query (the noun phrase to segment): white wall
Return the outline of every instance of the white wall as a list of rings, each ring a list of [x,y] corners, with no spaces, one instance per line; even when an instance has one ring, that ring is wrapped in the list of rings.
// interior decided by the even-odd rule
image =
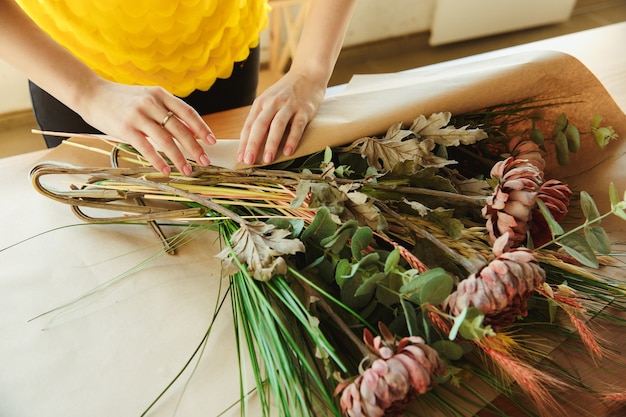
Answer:
[[[27,109],[31,106],[27,83],[27,78],[0,59],[0,114]]]
[[[430,27],[436,0],[357,0],[355,10],[345,40],[345,46],[354,45],[421,32],[428,31]]]

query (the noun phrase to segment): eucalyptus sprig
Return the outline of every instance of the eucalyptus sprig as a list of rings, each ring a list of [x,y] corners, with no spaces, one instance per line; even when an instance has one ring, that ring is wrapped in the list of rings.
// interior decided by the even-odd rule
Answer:
[[[611,205],[611,210],[601,215],[594,200],[585,190],[580,193],[581,206],[585,219],[584,223],[566,232],[559,223],[555,221],[549,210],[541,200],[537,198],[537,204],[542,214],[546,220],[552,236],[552,240],[537,248],[539,250],[556,243],[583,265],[594,268],[599,268],[599,263],[596,254],[607,255],[611,253],[611,242],[604,228],[600,226],[601,221],[609,216],[614,215],[626,221],[626,193],[621,200],[614,183],[610,183],[609,194]]]

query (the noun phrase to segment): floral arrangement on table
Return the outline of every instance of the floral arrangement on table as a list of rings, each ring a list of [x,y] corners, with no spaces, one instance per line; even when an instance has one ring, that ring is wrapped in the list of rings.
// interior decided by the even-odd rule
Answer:
[[[158,231],[161,223],[181,225],[180,235],[163,239],[164,250],[174,250],[199,231],[214,230],[222,237],[222,274],[229,279],[229,291],[238,337],[244,339],[265,416],[275,407],[281,416],[343,415],[351,416],[466,415],[472,403],[487,403],[478,383],[510,398],[530,415],[555,415],[560,407],[552,390],[585,384],[566,370],[551,365],[550,350],[574,333],[595,362],[609,353],[587,323],[590,318],[610,319],[602,310],[609,304],[621,311],[626,309],[624,283],[594,272],[613,264],[611,243],[600,223],[607,215],[626,219],[626,202],[613,184],[606,184],[612,209],[600,214],[592,197],[584,191],[576,194],[557,178],[545,178],[546,155],[553,155],[564,166],[583,141],[595,141],[601,149],[618,136],[599,116],[589,115],[590,125],[577,127],[562,113],[555,121],[544,118],[542,110],[562,104],[552,100],[530,99],[460,115],[443,112],[417,117],[411,125],[395,124],[383,135],[358,139],[351,144],[271,166],[236,170],[195,166],[193,175],[164,177],[155,171],[130,147],[112,143],[109,150],[114,168],[81,168],[51,163],[41,164],[32,170],[33,185],[46,196],[70,205],[79,217],[92,222],[147,222]],[[85,174],[89,179],[61,193],[44,185],[46,175]],[[90,207],[121,211],[121,216],[95,218],[87,214]],[[626,401],[623,391],[599,393],[609,401]],[[573,226],[567,215],[570,210],[582,213]],[[533,404],[524,407],[518,390]],[[506,415],[495,406],[487,406],[494,414]],[[122,159],[129,167],[116,167]]]

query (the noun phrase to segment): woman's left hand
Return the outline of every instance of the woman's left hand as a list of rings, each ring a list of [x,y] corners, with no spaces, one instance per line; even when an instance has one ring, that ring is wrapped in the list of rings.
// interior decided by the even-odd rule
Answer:
[[[251,165],[257,163],[269,164],[275,160],[280,146],[284,139],[282,154],[288,156],[293,154],[299,143],[305,128],[317,112],[325,94],[327,81],[323,79],[317,80],[307,74],[289,71],[277,82],[260,95],[253,104],[242,129],[237,155],[238,162]]]

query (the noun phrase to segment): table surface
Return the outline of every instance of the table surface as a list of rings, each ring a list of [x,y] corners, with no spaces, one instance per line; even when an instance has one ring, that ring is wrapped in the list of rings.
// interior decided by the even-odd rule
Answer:
[[[28,183],[28,171],[39,161],[57,158],[64,151],[55,149],[0,159],[3,231],[0,237],[0,298],[0,413],[2,417],[138,416],[179,370],[202,337],[219,294],[219,274],[211,260],[216,251],[211,236],[200,237],[198,243],[182,249],[176,257],[159,256],[153,235],[143,226],[80,225],[68,208],[38,195]],[[152,415],[205,415],[216,415],[234,403],[238,396],[235,351],[224,347],[232,346],[232,319],[228,311],[223,311],[203,357],[188,385],[178,384],[164,398]],[[598,77],[622,109],[626,109],[626,55],[621,52],[626,38],[625,22],[613,25],[430,66],[424,69],[440,68],[526,50],[549,49],[566,52],[578,58]],[[610,416],[625,415],[583,395],[576,390],[557,396],[571,415]],[[244,108],[205,116],[218,137],[237,137],[248,109]],[[597,373],[584,361],[580,373],[591,373],[598,382],[623,383],[621,373],[610,369]],[[622,329],[598,329],[605,338],[619,347],[626,342],[626,332]],[[88,294],[94,288],[100,289],[96,295],[79,300],[69,308],[37,318],[40,314]],[[578,364],[580,359],[570,353],[563,354],[563,360]],[[141,271],[132,270],[138,261],[147,263]],[[237,406],[224,415],[239,415]],[[343,87],[333,87],[328,94],[337,93]],[[505,401],[496,400],[504,409]]]

